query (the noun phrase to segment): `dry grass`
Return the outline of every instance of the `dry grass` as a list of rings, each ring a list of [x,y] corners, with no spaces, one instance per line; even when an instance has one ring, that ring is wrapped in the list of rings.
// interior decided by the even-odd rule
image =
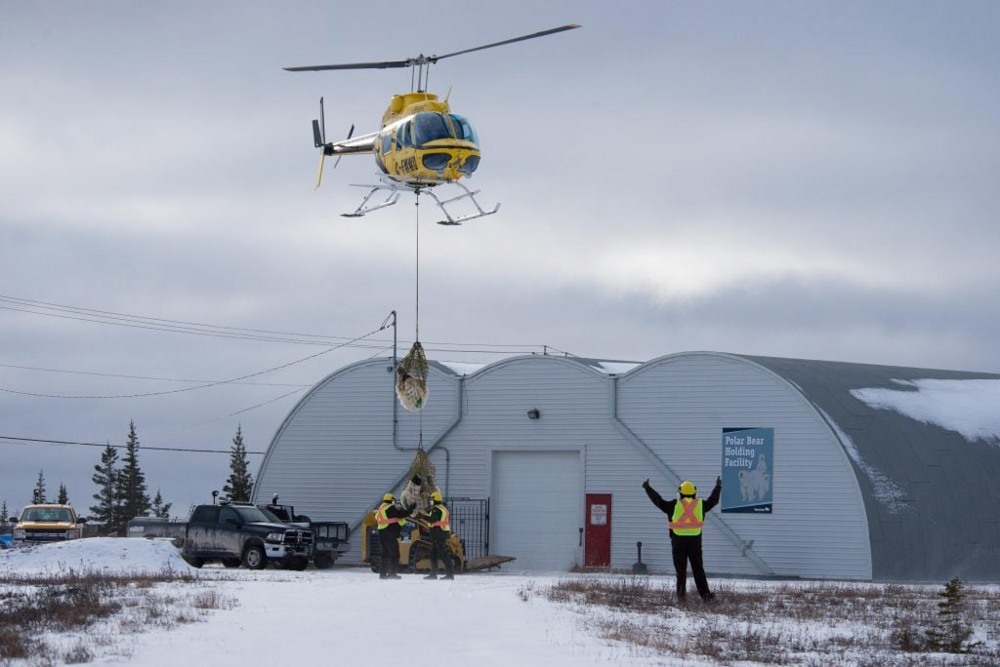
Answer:
[[[147,631],[151,628],[169,628],[181,623],[194,622],[212,610],[236,607],[236,600],[221,595],[212,589],[203,590],[204,582],[195,575],[167,571],[157,574],[140,574],[70,573],[58,576],[0,577],[0,666],[16,660],[41,665],[58,663],[81,664],[91,662],[95,656],[94,630],[99,627],[102,634],[115,637]],[[177,595],[177,588],[159,584],[196,584],[188,595]]]
[[[983,644],[968,654],[931,653],[926,632],[937,626],[941,587],[839,583],[724,582],[715,584],[716,599],[706,604],[695,598],[679,604],[673,590],[673,581],[646,577],[624,576],[612,578],[578,578],[565,580],[543,590],[528,584],[517,592],[524,601],[537,595],[553,601],[577,605],[606,638],[644,647],[663,656],[698,659],[725,665],[743,661],[772,665],[922,665],[1000,665],[1000,589],[967,587],[964,620]]]

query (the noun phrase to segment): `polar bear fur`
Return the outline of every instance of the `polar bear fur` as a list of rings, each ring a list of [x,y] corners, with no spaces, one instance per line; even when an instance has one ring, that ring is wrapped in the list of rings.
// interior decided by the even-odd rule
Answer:
[[[761,499],[767,496],[770,490],[770,475],[767,468],[765,455],[761,453],[758,458],[757,465],[754,470],[742,470],[738,472],[741,496],[743,501],[751,501]]]

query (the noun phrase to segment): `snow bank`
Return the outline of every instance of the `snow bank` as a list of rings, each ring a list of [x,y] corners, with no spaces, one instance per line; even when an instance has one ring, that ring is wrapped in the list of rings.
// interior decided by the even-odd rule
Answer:
[[[52,575],[73,572],[98,572],[108,574],[120,574],[159,573],[169,569],[175,572],[186,572],[192,568],[180,557],[178,549],[166,538],[147,539],[131,538],[86,538],[63,542],[29,546],[0,551],[0,575]]]
[[[878,409],[893,410],[920,422],[934,424],[946,429],[958,432],[969,441],[981,440],[1000,445],[1000,380],[957,380],[919,379],[914,381],[892,380],[898,384],[912,389],[898,390],[879,388],[866,388],[850,390],[852,395],[872,407]]]

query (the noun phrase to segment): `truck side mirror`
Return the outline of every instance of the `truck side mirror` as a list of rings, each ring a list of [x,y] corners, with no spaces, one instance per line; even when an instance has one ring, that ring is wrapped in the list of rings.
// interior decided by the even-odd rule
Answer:
[[[12,524],[16,524],[19,522],[19,518],[16,516],[12,516],[7,520]]]
[[[85,524],[90,520],[86,517],[77,517],[77,522],[81,524]]]

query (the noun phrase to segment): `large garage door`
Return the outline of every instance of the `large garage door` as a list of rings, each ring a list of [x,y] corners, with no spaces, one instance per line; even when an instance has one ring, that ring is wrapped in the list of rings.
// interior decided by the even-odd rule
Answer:
[[[583,492],[579,453],[575,451],[561,452],[494,452],[492,469],[493,487],[491,522],[494,533],[493,553],[514,556],[518,559],[509,565],[513,570],[567,570],[577,564],[580,552],[580,506]]]

